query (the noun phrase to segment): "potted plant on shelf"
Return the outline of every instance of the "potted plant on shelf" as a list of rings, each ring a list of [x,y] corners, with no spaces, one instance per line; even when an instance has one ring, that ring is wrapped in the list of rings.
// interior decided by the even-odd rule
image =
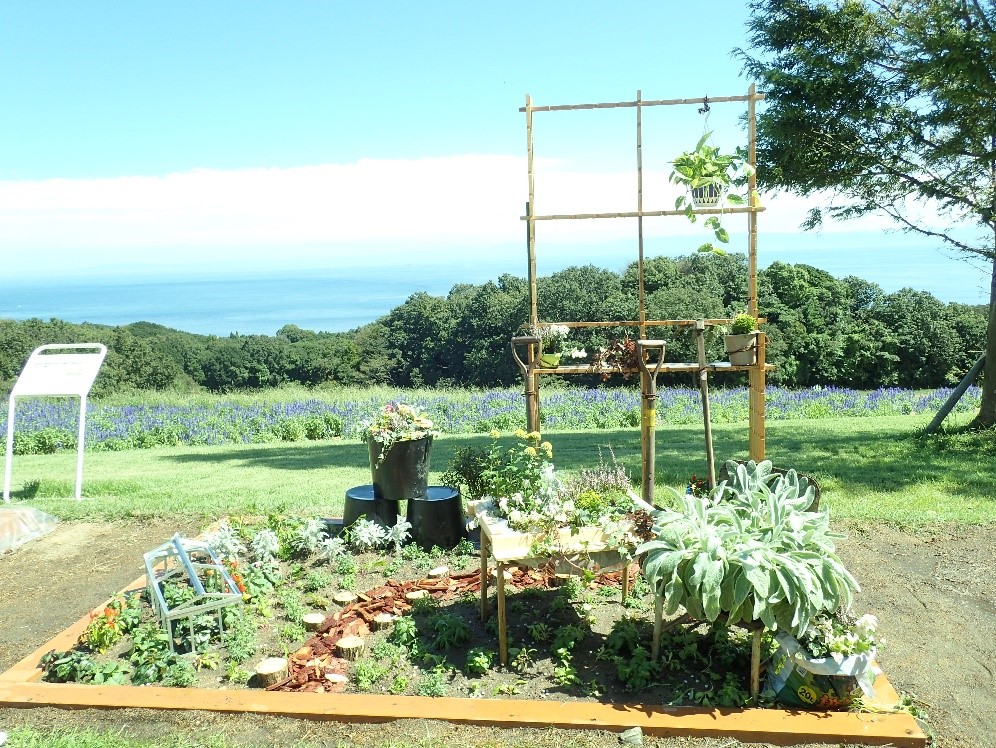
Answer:
[[[538,324],[534,325],[527,325],[524,329],[526,334],[539,339],[539,353],[536,363],[542,368],[555,368],[559,366],[564,347],[564,343],[569,333],[569,329],[566,325],[550,324]]]
[[[757,360],[757,321],[755,317],[746,313],[740,313],[734,317],[729,334],[725,336],[726,351],[732,365],[739,366],[753,366]]]
[[[434,436],[439,433],[430,419],[417,407],[401,403],[394,402],[384,405],[376,415],[362,423],[361,439],[368,444],[373,487],[375,497],[394,501],[415,498],[425,498],[427,491],[429,454]]]
[[[612,373],[621,373],[624,379],[629,379],[638,371],[640,362],[640,354],[636,341],[630,338],[628,334],[621,339],[610,340],[605,347],[600,348],[595,352],[591,366],[593,371],[600,374],[603,381],[607,381]]]
[[[707,131],[692,150],[684,152],[674,159],[669,181],[684,188],[685,192],[675,200],[675,209],[684,211],[689,220],[694,223],[697,218],[695,210],[701,208],[711,208],[728,203],[732,205],[742,205],[746,202],[744,197],[731,191],[736,187],[744,186],[754,171],[743,148],[737,148],[733,154],[721,155],[719,147],[708,144],[712,133]],[[724,244],[729,242],[729,234],[722,226],[718,216],[712,215],[705,220],[704,225],[713,230],[716,240]],[[699,246],[698,251],[722,253],[711,242]]]

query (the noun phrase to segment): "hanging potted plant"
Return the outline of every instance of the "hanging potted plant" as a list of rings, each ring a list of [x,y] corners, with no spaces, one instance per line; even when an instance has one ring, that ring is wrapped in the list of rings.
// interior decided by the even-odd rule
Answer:
[[[564,347],[564,343],[569,333],[569,329],[566,325],[548,324],[538,324],[525,326],[526,334],[539,339],[539,355],[536,361],[537,365],[543,368],[555,368],[559,366]]]
[[[755,316],[745,313],[735,315],[729,334],[725,336],[726,351],[731,363],[737,366],[753,366],[757,360],[757,322]]]
[[[388,403],[373,417],[362,424],[361,437],[368,445],[373,487],[375,497],[395,501],[425,497],[427,493],[429,455],[433,437],[437,434],[433,422],[417,408],[403,403]]]
[[[743,148],[737,148],[733,154],[721,155],[719,147],[708,144],[712,133],[707,131],[692,150],[684,152],[674,159],[669,181],[684,188],[685,192],[675,200],[675,209],[684,211],[689,220],[694,223],[697,219],[695,210],[701,208],[711,208],[728,203],[732,205],[744,205],[744,197],[733,192],[732,188],[746,185],[748,178],[754,171]],[[729,243],[729,233],[722,227],[719,217],[714,215],[705,220],[705,225],[713,231],[718,242]],[[721,252],[710,242],[699,247],[700,252]]]

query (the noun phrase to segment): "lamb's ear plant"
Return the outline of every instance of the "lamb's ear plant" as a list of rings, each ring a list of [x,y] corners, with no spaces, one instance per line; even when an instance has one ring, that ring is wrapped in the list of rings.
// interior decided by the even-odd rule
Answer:
[[[769,630],[784,630],[799,638],[817,613],[849,607],[854,593],[860,588],[835,553],[835,541],[845,536],[829,531],[829,513],[804,511],[811,503],[812,487],[794,475],[772,475],[770,462],[766,462],[737,466],[734,480],[719,485],[710,498],[704,499],[674,494],[678,509],[659,512],[654,530],[657,538],[642,545],[636,552],[644,556],[643,570],[656,595],[663,597],[665,615],[674,615],[681,606],[693,618],[712,622],[725,615],[729,624],[760,622]]]

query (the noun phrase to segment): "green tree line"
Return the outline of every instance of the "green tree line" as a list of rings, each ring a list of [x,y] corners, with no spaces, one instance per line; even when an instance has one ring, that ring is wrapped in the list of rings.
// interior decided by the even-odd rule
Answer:
[[[511,386],[520,380],[508,343],[529,317],[528,282],[508,274],[482,285],[458,284],[444,297],[418,292],[379,320],[348,332],[315,332],[288,323],[273,335],[202,336],[144,322],[117,327],[41,320],[0,320],[0,380],[10,387],[29,353],[40,344],[61,342],[100,342],[108,345],[109,354],[95,386],[95,394],[132,389],[207,389],[216,392],[271,387],[294,381],[305,385]],[[809,265],[776,263],[758,273],[759,309],[768,322],[761,326],[768,336],[768,360],[777,366],[768,381],[790,387],[838,385],[866,389],[888,386],[918,388],[951,385],[965,374],[984,347],[986,324],[985,307],[942,302],[926,292],[906,289],[886,294],[877,284],[852,276],[839,279]],[[694,255],[674,258],[658,257],[645,261],[645,300],[648,319],[726,318],[744,309],[748,274],[744,255]],[[546,321],[636,320],[638,269],[635,262],[620,273],[588,265],[572,267],[538,279],[539,317]],[[591,352],[617,337],[638,335],[637,328],[575,328],[567,344]],[[670,327],[648,330],[649,336],[667,340],[667,361],[695,361],[694,341],[689,333]],[[722,337],[716,334],[708,342],[710,360],[724,359]],[[579,384],[593,384],[601,379],[595,374],[574,379]]]

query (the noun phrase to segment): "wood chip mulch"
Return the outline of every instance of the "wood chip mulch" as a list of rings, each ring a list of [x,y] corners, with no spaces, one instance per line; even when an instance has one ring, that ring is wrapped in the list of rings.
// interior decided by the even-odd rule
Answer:
[[[480,592],[480,571],[474,570],[455,574],[439,579],[426,579],[404,582],[388,579],[385,584],[358,595],[358,600],[345,606],[327,617],[314,636],[288,657],[288,676],[267,688],[268,691],[329,693],[343,692],[346,684],[337,677],[348,675],[350,662],[335,655],[336,645],[343,637],[352,635],[364,637],[370,633],[374,617],[384,612],[398,617],[409,612],[413,605],[405,598],[408,593],[422,589],[438,600],[447,600],[463,594]],[[508,569],[513,577],[505,583],[518,590],[530,588],[549,588],[557,585],[557,579],[549,570],[513,567]],[[621,571],[601,574],[592,584],[598,586],[621,584]]]

